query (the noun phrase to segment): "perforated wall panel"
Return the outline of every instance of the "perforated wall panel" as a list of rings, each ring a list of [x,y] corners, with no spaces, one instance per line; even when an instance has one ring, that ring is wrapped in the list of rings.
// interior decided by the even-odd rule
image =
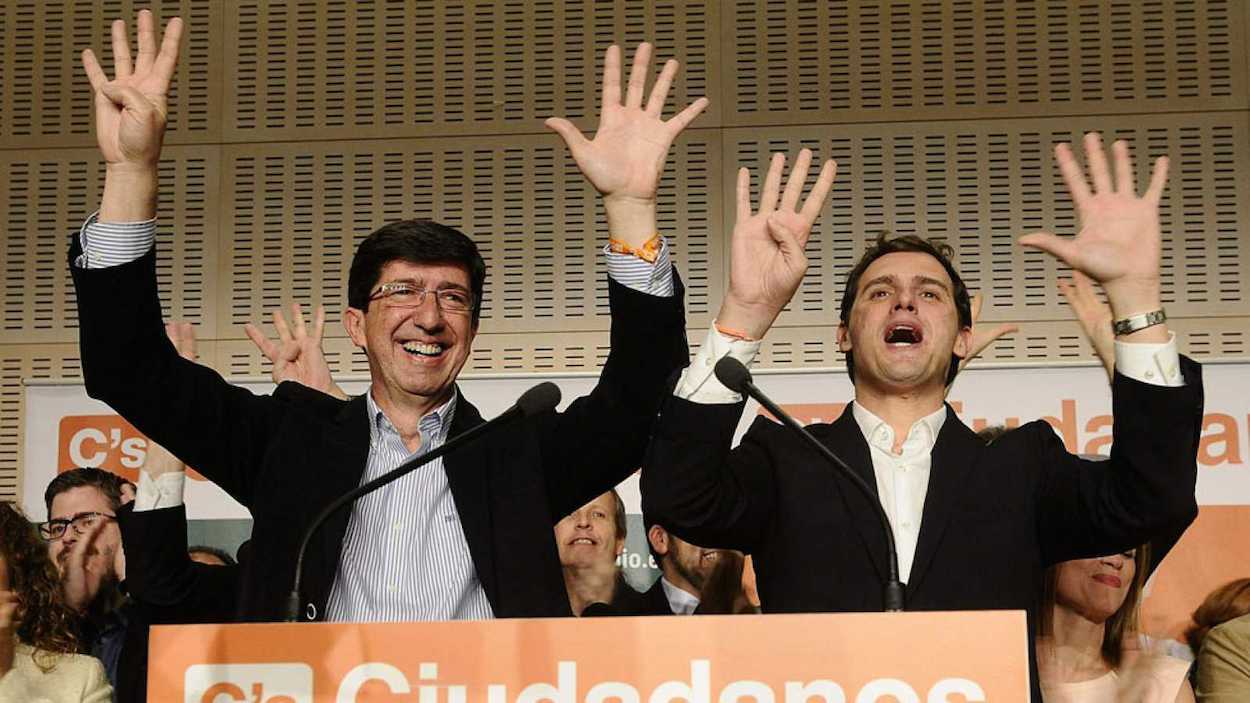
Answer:
[[[133,44],[135,11],[142,8],[152,9],[161,27],[169,17],[180,16],[186,24],[178,70],[171,90],[166,144],[218,141],[221,134],[220,103],[223,33],[221,29],[226,3],[213,0],[156,0],[147,3],[130,0],[8,0],[0,5],[0,133],[0,147],[95,147],[89,83],[82,69],[80,52],[91,47],[110,76],[114,74],[109,25],[114,18],[127,18]]]
[[[76,301],[67,263],[70,238],[91,211],[98,207],[103,183],[103,166],[95,149],[27,151],[0,151],[0,221],[6,233],[0,246],[4,256],[0,272],[0,291],[5,339],[24,342],[76,342]],[[161,197],[158,212],[158,277],[165,312],[169,317],[191,321],[210,331],[215,323],[211,302],[216,291],[218,150],[212,146],[167,147],[160,169]]]
[[[347,273],[354,248],[367,233],[387,222],[414,217],[431,218],[462,229],[478,243],[489,269],[481,325],[484,332],[566,332],[607,329],[607,285],[602,248],[608,240],[600,199],[587,184],[558,138],[542,136],[495,138],[349,142],[228,148],[226,180],[230,185],[228,284],[220,304],[229,313],[219,332],[224,337],[241,337],[240,324],[265,318],[268,311],[287,302],[326,303],[330,311],[329,335],[345,335],[337,320],[346,299]],[[707,323],[709,301],[719,302],[721,279],[719,175],[719,138],[697,131],[674,146],[660,191],[659,221],[688,286],[687,310],[693,321]]]
[[[11,501],[17,498],[23,424],[24,379],[81,378],[77,344],[37,345],[0,344],[0,501]]]
[[[734,0],[725,3],[722,45],[727,64],[725,125],[1003,117],[1247,108],[1244,6],[1237,0],[1011,0],[946,1],[828,0],[818,1]]]
[[[228,55],[238,57],[229,63],[227,75],[227,140],[234,141],[412,136],[416,135],[542,132],[542,120],[555,115],[577,118],[588,128],[597,112],[603,50],[614,41],[626,46],[626,67],[637,43],[645,39],[658,44],[660,60],[678,56],[685,67],[669,99],[672,106],[718,92],[718,67],[708,54],[719,27],[718,3],[683,0],[619,3],[600,0],[468,0],[461,2],[358,3],[347,0],[239,0],[227,19]],[[717,124],[717,106],[699,121],[704,127]]]
[[[1049,256],[1016,245],[1016,237],[1038,230],[1074,235],[1075,215],[1053,157],[1054,142],[1077,140],[1085,130],[1102,130],[1106,139],[1126,138],[1134,145],[1140,184],[1149,181],[1150,155],[1170,154],[1173,165],[1162,205],[1164,301],[1173,316],[1244,315],[1250,250],[1241,242],[1250,225],[1250,182],[1239,176],[1250,169],[1247,122],[1242,112],[1136,116],[1129,126],[1116,117],[850,125],[832,132],[822,127],[727,130],[726,145],[733,150],[721,181],[729,201],[735,163],[763,164],[769,151],[797,152],[801,145],[814,148],[820,158],[834,157],[841,165],[833,194],[808,242],[809,270],[799,291],[778,324],[824,324],[839,307],[846,274],[878,231],[942,238],[955,249],[957,266],[969,287],[986,295],[984,319],[1051,320],[1069,317],[1055,282],[1069,271]]]

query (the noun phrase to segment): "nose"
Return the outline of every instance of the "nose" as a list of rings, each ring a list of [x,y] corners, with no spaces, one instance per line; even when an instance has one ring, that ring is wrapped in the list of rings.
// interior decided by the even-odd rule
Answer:
[[[411,310],[409,318],[414,324],[427,331],[440,330],[444,323],[443,313],[438,302],[437,295],[430,290],[420,305]]]
[[[1102,563],[1118,571],[1123,567],[1125,558],[1121,553],[1108,556],[1101,558]]]
[[[574,522],[577,527],[590,527],[589,513],[586,511],[579,510],[574,513]]]
[[[902,288],[896,293],[894,310],[903,309],[910,311],[915,311],[915,293],[908,288]]]

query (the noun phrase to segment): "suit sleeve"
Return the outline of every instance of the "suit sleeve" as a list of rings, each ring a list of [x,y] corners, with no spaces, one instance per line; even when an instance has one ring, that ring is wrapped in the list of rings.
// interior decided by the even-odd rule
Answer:
[[[774,511],[776,492],[772,447],[776,428],[770,420],[758,417],[737,448],[731,449],[732,439],[745,404],[703,404],[670,395],[659,419],[643,468],[641,484],[643,513],[689,542],[707,547],[736,549],[748,553],[756,551]]]
[[[1201,703],[1243,703],[1250,699],[1250,616],[1244,616],[1212,629],[1204,639],[1198,658],[1197,673],[1197,700]]]
[[[237,566],[212,566],[193,562],[188,555],[186,506],[178,506],[147,511],[132,511],[128,505],[117,512],[126,558],[126,591],[147,611],[153,623],[172,624],[223,622],[232,621],[235,608],[239,570]]]
[[[104,401],[135,427],[222,487],[242,504],[251,506],[256,467],[261,465],[269,437],[283,417],[282,404],[229,384],[211,368],[182,359],[165,335],[157,287],[154,250],[133,261],[103,269],[84,269],[70,263],[78,305],[81,361],[86,389],[91,397]],[[77,257],[78,237],[74,238],[69,261]]]
[[[611,314],[610,351],[596,387],[591,393],[572,402],[563,413],[553,413],[541,420],[540,431],[546,486],[554,522],[619,483],[640,467],[654,420],[662,399],[669,394],[675,373],[688,363],[689,355],[685,332],[683,288],[674,271],[674,296],[662,297],[639,292],[613,280],[608,280]]]
[[[1204,404],[1200,365],[1182,357],[1183,387],[1165,387],[1139,382],[1117,374],[1112,385],[1114,427],[1110,461],[1087,461],[1069,454],[1056,436],[1044,425],[1030,435],[1034,444],[1029,453],[1039,461],[1038,535],[1046,564],[1115,553],[1172,534],[1180,535],[1197,514],[1195,490],[1197,471],[1196,459]]]

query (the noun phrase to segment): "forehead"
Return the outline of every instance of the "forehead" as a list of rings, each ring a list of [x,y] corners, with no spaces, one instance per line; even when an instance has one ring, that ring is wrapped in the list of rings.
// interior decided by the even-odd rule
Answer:
[[[106,495],[100,490],[92,486],[79,486],[63,492],[54,497],[50,509],[49,519],[55,519],[68,518],[75,514],[85,512],[112,512],[112,506]]]
[[[614,513],[616,509],[615,498],[609,491],[597,497],[582,507],[588,510],[593,508],[597,508],[609,514]]]
[[[402,260],[394,260],[389,262],[381,269],[378,284],[402,280],[411,280],[419,282],[429,288],[436,288],[442,285],[457,285],[466,289],[470,289],[470,278],[467,268],[462,264],[454,262],[423,262],[419,263]]]
[[[919,252],[892,252],[873,261],[862,274],[858,284],[860,290],[869,282],[885,276],[891,276],[902,282],[908,282],[919,276],[938,280],[953,288],[953,283],[944,266],[933,256]]]

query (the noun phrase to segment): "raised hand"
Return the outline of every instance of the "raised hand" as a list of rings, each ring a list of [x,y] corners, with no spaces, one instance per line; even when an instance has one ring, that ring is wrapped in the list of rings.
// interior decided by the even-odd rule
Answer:
[[[989,327],[977,324],[983,306],[983,296],[978,293],[972,297],[971,303],[972,327],[972,339],[969,354],[960,360],[960,370],[1001,337],[1017,332],[1019,328],[1017,324],[1005,323]]]
[[[96,548],[96,541],[108,524],[108,520],[98,518],[96,523],[77,539],[61,557],[57,564],[61,574],[62,589],[68,606],[80,613],[85,613],[108,575],[105,565],[111,561],[116,569],[118,557],[117,550],[106,550],[107,554]],[[123,572],[117,572],[117,578],[124,579],[124,565]],[[71,525],[68,529],[74,529]]]
[[[348,399],[347,395],[333,380],[322,346],[325,318],[324,305],[317,306],[311,331],[307,328],[300,304],[295,302],[292,306],[292,323],[288,324],[280,309],[272,312],[273,322],[279,336],[276,343],[267,338],[255,324],[249,323],[245,324],[245,332],[257,347],[272,363],[271,377],[275,384],[290,380],[342,399]]]
[[[737,210],[731,245],[730,286],[716,320],[723,329],[739,332],[759,340],[794,294],[802,280],[808,264],[804,249],[812,227],[828,196],[836,176],[836,162],[825,160],[815,184],[800,208],[799,201],[812,160],[812,151],[803,148],[791,170],[783,193],[780,185],[786,157],[779,153],[773,155],[761,192],[758,210],[752,211],[750,199],[750,171],[744,167],[739,170],[737,180]]]
[[[1020,239],[1021,244],[1047,252],[1104,286],[1116,317],[1124,317],[1160,308],[1160,277],[1161,235],[1158,210],[1167,175],[1168,161],[1164,156],[1155,161],[1149,186],[1143,196],[1136,195],[1132,161],[1125,141],[1113,143],[1114,181],[1099,135],[1091,132],[1084,140],[1087,165],[1093,186],[1092,191],[1067,144],[1057,144],[1055,151],[1059,167],[1077,210],[1081,228],[1074,238],[1063,238],[1044,232],[1029,234]],[[1157,325],[1151,336],[1166,335],[1166,330]]]
[[[97,141],[106,165],[106,185],[100,213],[101,221],[137,221],[149,219],[155,214],[155,178],[166,124],[168,91],[176,67],[183,28],[182,20],[175,17],[168,22],[158,50],[155,21],[150,11],[144,10],[138,14],[138,55],[132,63],[126,23],[121,20],[114,21],[111,28],[115,75],[110,81],[91,48],[83,51],[82,62],[94,94]]]
[[[1059,279],[1058,284],[1061,293],[1074,312],[1086,336],[1107,373],[1109,378],[1114,375],[1114,333],[1112,327],[1112,313],[1110,307],[1099,299],[1089,278],[1078,271],[1074,271],[1071,279]]]
[[[655,235],[655,198],[661,174],[672,142],[708,105],[707,98],[700,98],[666,122],[662,116],[666,98],[679,67],[677,60],[667,60],[644,105],[642,101],[653,47],[648,43],[641,43],[636,50],[624,103],[621,98],[621,50],[615,44],[605,54],[600,121],[593,139],[588,140],[568,119],[556,117],[548,119],[545,124],[563,138],[580,170],[604,197],[612,236],[632,246],[641,245]]]

